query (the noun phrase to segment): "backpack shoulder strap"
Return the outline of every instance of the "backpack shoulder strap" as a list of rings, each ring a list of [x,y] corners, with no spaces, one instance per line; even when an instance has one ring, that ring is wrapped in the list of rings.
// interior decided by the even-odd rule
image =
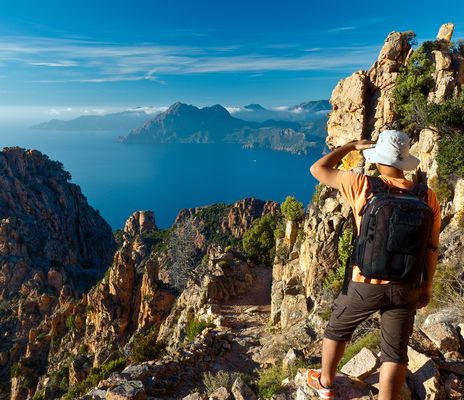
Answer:
[[[426,184],[422,183],[418,183],[413,187],[412,192],[413,194],[425,201],[427,201],[428,186]]]
[[[368,184],[370,193],[375,194],[381,192],[385,192],[389,190],[388,186],[385,184],[381,178],[367,175]]]

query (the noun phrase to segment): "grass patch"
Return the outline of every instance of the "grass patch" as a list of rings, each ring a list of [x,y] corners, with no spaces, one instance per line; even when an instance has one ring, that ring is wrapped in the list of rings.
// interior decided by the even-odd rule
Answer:
[[[230,392],[233,384],[236,379],[240,377],[243,379],[243,375],[239,373],[235,372],[227,372],[222,370],[213,375],[210,371],[203,374],[203,384],[205,388],[205,391],[208,396],[212,394],[216,390],[222,387],[224,387]]]
[[[166,348],[166,341],[157,341],[158,331],[152,331],[146,334],[139,334],[134,338],[131,346],[130,361],[132,363],[139,363],[159,358],[162,355]]]
[[[207,327],[214,327],[214,324],[210,321],[200,321],[195,319],[191,319],[188,323],[186,329],[186,334],[187,338],[191,340],[195,339],[195,337],[202,333]]]
[[[371,350],[376,353],[376,352],[380,351],[380,330],[375,330],[365,335],[360,338],[355,342],[347,346],[344,354],[338,366],[337,370],[339,370],[353,357],[363,348],[365,347]]]
[[[299,368],[320,368],[320,364],[312,361],[301,358],[298,358],[294,364],[290,368],[285,368],[281,365],[275,365],[267,369],[260,370],[257,379],[252,386],[259,395],[261,397],[265,399],[270,399],[282,389],[282,381],[288,378],[294,378]]]
[[[427,310],[432,312],[452,307],[455,310],[461,313],[464,318],[464,283],[457,278],[458,276],[457,268],[454,266],[443,264],[438,264],[434,275],[433,284],[432,297],[430,302],[427,307]]]
[[[68,388],[68,392],[61,398],[64,400],[72,400],[78,397],[87,391],[91,388],[96,386],[100,381],[108,378],[112,372],[118,371],[122,371],[127,364],[127,360],[124,358],[119,358],[109,362],[97,367],[90,370],[89,374],[84,381],[77,385]]]

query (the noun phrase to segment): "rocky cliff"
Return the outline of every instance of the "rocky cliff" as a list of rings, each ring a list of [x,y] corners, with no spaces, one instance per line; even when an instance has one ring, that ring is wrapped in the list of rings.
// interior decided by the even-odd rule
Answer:
[[[47,346],[43,344],[44,351],[36,352],[31,344],[40,324],[58,311],[63,316],[67,312],[61,308],[69,299],[77,298],[100,278],[111,262],[116,247],[111,229],[95,209],[89,206],[79,187],[69,182],[71,178],[59,162],[53,161],[38,151],[19,148],[5,148],[0,154],[0,180],[2,188],[0,195],[0,256],[1,260],[0,279],[0,331],[2,339],[0,346],[1,382],[6,384],[11,365],[15,365],[14,375],[19,379],[27,375],[29,385],[33,386],[37,371],[47,362]],[[19,388],[13,381],[14,391],[28,392],[25,388]],[[52,337],[58,326],[50,326]],[[27,373],[32,368],[34,373]]]
[[[321,318],[325,319],[334,294],[329,288],[341,271],[340,246],[346,238],[345,233],[352,229],[350,222],[350,208],[332,188],[318,187],[313,203],[309,205],[304,219],[300,223],[288,222],[286,237],[278,242],[278,246],[288,246],[290,257],[284,260],[276,258],[273,270],[272,301],[271,320],[285,330],[297,325],[310,322],[314,327],[321,326]],[[399,116],[395,110],[393,92],[397,79],[414,53],[411,43],[413,32],[392,32],[387,37],[377,60],[368,71],[358,71],[338,83],[331,96],[332,111],[329,115],[327,145],[334,148],[352,140],[367,139],[376,140],[380,131],[402,127]],[[444,183],[448,191],[440,197],[443,223],[440,238],[440,249],[439,270],[450,268],[453,272],[453,282],[462,287],[464,252],[462,213],[464,190],[464,176],[457,174],[442,174],[438,165],[437,155],[446,133],[433,127],[413,132],[411,152],[421,160],[417,170],[407,175],[410,179],[427,182],[432,189],[439,191],[438,181]],[[463,53],[450,50],[450,42],[453,30],[453,24],[445,24],[439,31],[433,56],[432,87],[426,101],[438,103],[461,95],[464,78],[463,74],[464,64]],[[340,168],[370,173],[372,167],[365,164],[360,154],[351,154],[344,159]],[[442,398],[444,377],[438,378],[437,357],[431,375],[437,377],[433,389],[421,387],[423,398]],[[453,333],[450,340],[457,340],[458,322],[462,315],[462,304],[458,298],[454,316],[449,318],[441,317]],[[296,230],[303,227],[304,241],[296,240]],[[463,357],[460,353],[448,356],[463,365]],[[422,336],[427,327],[418,328],[417,335]],[[436,331],[428,336],[436,336]],[[463,157],[458,150],[457,156]]]

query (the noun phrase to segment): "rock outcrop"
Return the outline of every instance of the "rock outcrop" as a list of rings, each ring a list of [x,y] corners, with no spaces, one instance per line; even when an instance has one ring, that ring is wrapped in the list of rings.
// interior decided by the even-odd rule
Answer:
[[[38,337],[38,326],[46,320],[49,329],[45,334],[52,337],[65,327],[64,320],[70,311],[68,305],[70,299],[76,299],[99,279],[111,262],[116,246],[111,229],[95,209],[89,206],[79,187],[69,182],[71,175],[63,169],[61,162],[53,161],[38,151],[15,147],[4,149],[0,154],[0,181],[3,189],[0,195],[0,299],[2,306],[0,317],[0,333],[2,337],[0,348],[2,363],[0,378],[1,382],[8,382],[7,376],[12,365],[16,365],[12,382],[12,399],[25,399],[33,386],[38,373],[46,364],[50,341],[42,335]]]
[[[286,327],[298,319],[306,318],[314,309],[311,305],[318,307],[321,303],[321,286],[330,271],[338,267],[338,244],[341,234],[347,229],[351,229],[349,218],[351,210],[334,190],[323,186],[319,191],[316,201],[309,206],[304,221],[300,223],[305,239],[288,250],[294,255],[284,263],[279,258],[275,259],[272,304],[272,320]],[[328,133],[326,141],[329,147],[334,148],[349,141],[363,138],[376,140],[380,131],[397,127],[399,122],[393,107],[392,92],[398,75],[413,53],[410,42],[415,35],[411,32],[391,32],[387,38],[377,60],[368,71],[359,71],[339,82],[334,90],[330,101],[333,106],[327,125]],[[462,259],[462,228],[458,227],[461,216],[460,212],[464,195],[463,177],[455,177],[449,181],[454,198],[442,205],[442,217],[446,223],[440,238],[443,249],[443,261],[457,263]],[[433,89],[433,98],[428,101],[440,101],[454,93],[460,92],[464,80],[460,71],[464,66],[462,56],[456,53],[451,53],[445,48],[435,51],[435,89],[448,84],[446,91]],[[431,187],[440,179],[436,157],[441,136],[440,132],[424,129],[420,133],[417,141],[413,142],[411,153],[420,159],[420,168],[408,177],[416,177],[426,176]],[[369,170],[361,157],[351,155],[343,163],[341,168],[354,170],[360,172]],[[449,41],[452,30],[452,25],[443,26],[439,36]],[[447,57],[452,57],[452,62],[442,61]],[[436,71],[446,71],[445,75]],[[306,313],[304,305],[309,305]]]
[[[306,323],[321,335],[334,293],[330,289],[331,281],[341,270],[339,240],[346,240],[345,231],[352,229],[350,219],[351,210],[335,190],[325,187],[318,187],[312,203],[308,206],[303,220],[287,228],[285,237],[277,242],[277,248],[285,249],[284,257],[277,255],[274,262],[271,307],[271,321],[284,332],[296,325]],[[376,140],[381,130],[400,128],[399,118],[394,111],[392,93],[399,74],[414,52],[410,44],[413,32],[392,32],[387,38],[377,60],[368,71],[359,71],[338,83],[332,94],[331,101],[333,109],[329,116],[327,142],[329,147],[334,148],[352,140],[367,139]],[[413,350],[423,355],[423,351],[428,352],[429,363],[434,369],[433,375],[437,377],[430,388],[425,387],[420,364],[412,373],[412,380],[416,382],[409,390],[420,396],[427,394],[428,398],[442,398],[444,394],[444,381],[436,374],[441,364],[455,369],[461,356],[462,344],[459,345],[457,324],[428,322],[419,333],[427,338],[429,347],[425,350],[415,341]],[[439,261],[457,269],[456,279],[462,279],[463,244],[462,211],[464,192],[463,178],[455,175],[445,180],[452,194],[449,198],[441,201],[443,225],[440,240],[441,252]],[[433,76],[435,84],[428,98],[428,102],[439,102],[461,93],[464,82],[462,71],[464,67],[462,56],[457,52],[450,52],[445,45],[433,51],[434,69]],[[423,129],[412,140],[411,152],[420,159],[420,168],[407,176],[412,180],[426,179],[430,187],[434,188],[445,179],[440,174],[437,162],[438,149],[444,133],[430,129]],[[361,156],[354,152],[344,159],[340,168],[369,173],[370,169]],[[449,45],[453,29],[452,24],[446,24],[440,29],[438,39]],[[300,399],[310,398],[308,394],[300,393]],[[296,240],[294,233],[297,229],[302,232]],[[448,393],[456,390],[449,387]]]

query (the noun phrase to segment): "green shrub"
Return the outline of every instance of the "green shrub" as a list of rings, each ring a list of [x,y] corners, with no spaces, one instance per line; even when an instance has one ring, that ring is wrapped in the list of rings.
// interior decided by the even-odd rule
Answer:
[[[285,200],[281,206],[281,210],[283,214],[286,219],[292,221],[296,221],[300,219],[304,214],[303,203],[298,201],[294,196],[287,196]]]
[[[439,45],[435,42],[428,41],[423,43],[416,49],[406,65],[400,71],[393,90],[394,109],[398,114],[404,130],[407,132],[413,132],[418,129],[418,121],[417,108],[422,109],[426,106],[428,93],[434,88],[435,81],[432,75],[434,68],[432,52]]]
[[[351,255],[353,248],[352,241],[353,233],[351,224],[349,224],[342,233],[339,237],[338,242],[338,257],[340,266],[345,266]]]
[[[353,357],[363,348],[365,347],[375,352],[380,351],[380,330],[375,330],[363,336],[355,342],[347,346],[343,356],[338,366],[338,371]]]
[[[453,194],[453,190],[450,184],[445,180],[441,178],[437,177],[433,177],[426,182],[430,188],[436,194],[437,198],[440,203],[445,203],[451,198]]]
[[[33,382],[32,381],[29,377],[25,377],[23,381],[22,386],[27,389],[29,389],[33,386]]]
[[[225,247],[224,252],[227,253],[232,252],[233,249],[231,245],[229,245]]]
[[[317,184],[315,187],[314,192],[312,198],[312,204],[316,206],[320,205],[319,204],[321,194],[324,187],[325,186],[321,184]]]
[[[260,264],[272,265],[275,251],[275,238],[274,233],[277,223],[274,217],[270,214],[267,214],[262,217],[255,220],[251,228],[245,232],[243,239],[243,247],[248,257],[253,261]]]
[[[276,224],[276,226],[274,232],[274,237],[276,240],[284,237],[285,235],[285,225],[283,220],[281,219],[279,219]]]
[[[36,392],[32,398],[32,400],[45,400],[45,396],[44,393],[40,392]]]
[[[265,399],[271,399],[274,394],[278,392],[281,387],[283,381],[287,376],[286,371],[279,365],[275,365],[271,367],[259,371],[259,375],[256,383],[259,396],[263,397]]]
[[[427,125],[436,128],[440,133],[453,134],[461,132],[464,130],[464,94],[454,98],[447,99],[439,103],[432,102],[426,105],[426,119]]]
[[[343,285],[345,272],[345,266],[351,255],[352,249],[353,247],[351,242],[352,240],[353,232],[351,228],[351,224],[349,224],[342,233],[339,237],[338,244],[338,266],[334,269],[330,270],[328,275],[323,284],[323,288],[328,289],[335,295],[340,291]]]
[[[20,371],[19,363],[17,362],[13,363],[10,370],[10,374],[11,378],[15,377],[19,375]]]
[[[447,177],[452,174],[455,174],[459,176],[464,176],[464,126],[462,132],[447,135],[439,141],[437,159],[439,172],[445,177]],[[462,111],[464,119],[464,106]]]
[[[224,387],[230,392],[234,382],[237,378],[242,377],[242,374],[235,372],[232,373],[220,370],[215,375],[208,371],[203,374],[203,384],[205,387],[205,391],[208,396],[212,394],[216,390],[222,387]]]
[[[284,243],[281,243],[276,249],[276,256],[280,263],[284,264],[288,261],[290,253],[290,250],[288,245]]]
[[[452,265],[442,264],[438,264],[434,276],[433,283],[432,298],[427,308],[431,311],[434,311],[452,306],[454,310],[459,311],[464,315],[464,282],[460,280],[459,281],[457,268]]]
[[[139,363],[155,359],[159,357],[164,351],[166,347],[166,341],[157,341],[157,331],[153,331],[146,334],[138,334],[134,339],[131,346],[131,350],[130,359],[131,363]]]
[[[188,339],[192,340],[197,336],[202,333],[205,328],[210,327],[214,327],[214,324],[210,321],[200,321],[195,319],[191,319],[188,323],[186,329],[186,335]]]
[[[74,331],[75,329],[75,318],[73,314],[70,314],[66,319],[66,320],[65,324],[69,331]]]
[[[269,368],[260,370],[258,373],[258,377],[254,385],[259,395],[265,399],[271,399],[273,395],[277,393],[282,387],[282,381],[287,378],[294,378],[299,368],[316,368],[320,367],[320,364],[299,357],[294,364],[288,368],[284,368],[281,364],[273,366]]]
[[[61,398],[64,400],[72,400],[78,397],[87,391],[91,388],[97,385],[100,381],[108,378],[112,372],[118,371],[118,372],[123,370],[127,364],[127,360],[124,358],[119,358],[109,362],[101,365],[101,366],[93,368],[90,370],[89,374],[84,381],[74,386],[68,388],[68,392]]]
[[[228,261],[226,260],[221,260],[220,262],[219,260],[218,266],[221,268],[228,268],[230,265]]]

